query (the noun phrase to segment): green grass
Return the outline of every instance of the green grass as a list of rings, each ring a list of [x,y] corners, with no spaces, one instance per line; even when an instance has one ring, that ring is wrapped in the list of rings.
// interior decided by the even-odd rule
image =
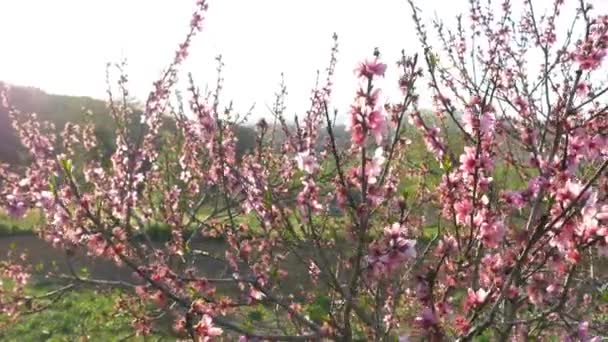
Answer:
[[[30,210],[23,218],[16,218],[12,217],[0,210],[0,238],[3,237],[35,234],[38,227],[45,222],[40,210]],[[148,225],[147,230],[150,237],[153,241],[168,241],[171,237],[171,231],[169,226],[162,222],[153,222]],[[212,210],[208,208],[203,208],[201,210],[200,218],[204,218]],[[192,234],[192,230],[186,230],[186,235]]]
[[[131,319],[123,315],[115,315],[114,307],[118,292],[100,292],[92,290],[79,290],[68,292],[58,301],[44,311],[30,315],[20,317],[17,322],[9,324],[0,333],[0,340],[6,341],[119,341],[126,338],[129,342],[142,340],[134,337],[130,337],[133,333],[130,323]],[[48,284],[40,284],[27,289],[31,295],[42,294],[52,289]],[[6,317],[0,316],[0,323],[6,322]]]
[[[37,210],[31,210],[22,218],[14,218],[1,211],[0,212],[0,237],[5,236],[22,235],[26,235],[34,233],[37,225],[41,224],[43,220],[42,214]]]

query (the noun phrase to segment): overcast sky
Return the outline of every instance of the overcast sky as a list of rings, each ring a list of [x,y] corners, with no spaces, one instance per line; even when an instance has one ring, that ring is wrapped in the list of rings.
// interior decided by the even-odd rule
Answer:
[[[290,112],[299,111],[306,102],[315,78],[315,70],[322,69],[327,65],[333,32],[338,32],[340,47],[334,104],[343,107],[347,105],[355,89],[353,70],[359,60],[369,55],[377,45],[392,70],[402,48],[414,53],[418,45],[408,5],[405,0],[209,0],[210,5],[204,30],[195,40],[191,55],[184,69],[194,73],[200,86],[215,82],[214,56],[221,53],[225,63],[225,98],[234,99],[238,109],[245,109],[255,102],[259,111],[264,112],[266,104],[271,104],[281,73],[285,73],[289,94],[288,103]],[[14,84],[35,86],[52,93],[105,97],[105,64],[127,58],[132,93],[144,99],[152,82],[171,58],[177,43],[183,40],[195,0],[0,0],[0,79]],[[467,13],[468,0],[418,0],[419,6],[427,19],[437,16],[451,20],[457,13]],[[608,0],[595,0],[596,13],[607,13]],[[551,5],[552,0],[533,0],[539,11]],[[385,86],[394,88],[394,78],[388,78]]]

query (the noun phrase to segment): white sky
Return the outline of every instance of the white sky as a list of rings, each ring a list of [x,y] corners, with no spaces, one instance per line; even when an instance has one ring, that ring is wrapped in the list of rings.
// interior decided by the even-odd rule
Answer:
[[[338,32],[340,46],[334,103],[344,109],[352,97],[356,85],[352,72],[358,61],[371,54],[373,48],[378,45],[391,72],[402,48],[413,53],[418,47],[408,3],[404,0],[209,0],[210,4],[204,30],[196,39],[185,70],[194,72],[199,85],[213,84],[215,79],[214,55],[223,54],[226,66],[224,99],[235,99],[236,109],[246,110],[255,101],[258,115],[263,115],[273,99],[281,72],[285,73],[289,93],[288,104],[290,113],[305,110],[317,68],[324,69],[328,62],[332,32]],[[132,94],[144,99],[152,82],[171,58],[178,42],[183,40],[195,0],[0,0],[0,79],[14,84],[34,86],[52,93],[92,96],[105,99],[105,64],[127,58]],[[424,17],[431,18],[436,14],[442,18],[449,19],[468,10],[468,0],[418,0]],[[596,13],[608,13],[608,0],[595,0]],[[539,11],[551,5],[553,0],[533,0]],[[394,78],[389,78],[386,87],[394,87]]]

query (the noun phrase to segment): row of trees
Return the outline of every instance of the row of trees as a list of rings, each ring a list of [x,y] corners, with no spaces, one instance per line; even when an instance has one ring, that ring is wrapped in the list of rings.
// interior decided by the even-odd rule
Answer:
[[[608,16],[598,16],[581,0],[575,13],[561,13],[563,1],[557,0],[542,17],[531,0],[526,0],[519,19],[512,13],[510,0],[503,1],[500,13],[476,0],[470,0],[470,13],[452,31],[435,22],[440,44],[432,47],[418,10],[410,0],[413,18],[423,52],[386,65],[378,51],[355,67],[360,84],[347,115],[350,143],[336,143],[336,110],[330,104],[338,47],[336,37],[325,77],[311,93],[311,105],[289,126],[284,102],[287,87],[281,85],[269,120],[260,120],[252,153],[236,158],[237,128],[243,118],[219,101],[223,82],[220,61],[216,90],[204,95],[191,79],[185,103],[171,101],[178,72],[195,35],[201,30],[208,4],[199,0],[188,33],[162,77],[155,83],[139,118],[122,99],[128,98],[126,75],[119,76],[118,94],[109,93],[109,108],[116,127],[116,146],[106,166],[92,152],[98,144],[89,124],[67,126],[61,136],[61,153],[57,153],[54,134],[33,116],[17,112],[5,97],[21,141],[32,155],[33,164],[21,172],[3,169],[0,203],[12,214],[21,215],[30,208],[40,208],[47,219],[40,235],[68,253],[77,247],[133,270],[134,282],[119,282],[65,275],[71,283],[37,298],[24,293],[32,269],[18,255],[0,265],[0,276],[13,279],[13,285],[0,292],[0,309],[12,317],[42,309],[74,284],[123,288],[126,294],[117,307],[133,316],[133,327],[139,335],[150,334],[158,317],[172,316],[176,332],[203,342],[225,334],[248,340],[406,340],[416,336],[431,340],[469,340],[482,335],[498,340],[558,337],[565,340],[597,340],[607,333],[607,305],[596,285],[607,277],[600,259],[608,255],[608,123],[604,61],[608,48]],[[387,104],[376,81],[388,72],[398,72],[401,101]],[[214,255],[191,244],[194,236],[221,236],[229,246],[224,254]],[[276,323],[251,325],[239,319],[242,313],[261,306],[277,317]],[[208,258],[224,262],[231,276],[211,279],[197,267]],[[171,228],[171,239],[162,247],[147,237],[147,227],[159,221]],[[420,114],[418,88],[430,87],[434,106],[432,119]],[[561,43],[556,40],[556,19],[564,15],[572,19],[572,28]],[[168,113],[174,118],[176,134],[162,134],[163,117]],[[540,68],[527,62],[533,52],[543,57]],[[236,292],[221,291],[223,284],[237,284]],[[424,153],[412,147],[418,140],[426,145]],[[408,120],[417,132],[405,128]]]
[[[98,100],[87,97],[79,97],[48,94],[36,88],[2,85],[8,88],[6,94],[14,108],[22,112],[31,113],[36,113],[37,119],[53,125],[53,132],[60,133],[67,123],[80,125],[88,123],[92,124],[99,147],[95,152],[97,157],[107,162],[116,148],[116,133],[112,118],[105,101]],[[13,128],[8,108],[2,107],[0,111],[0,161],[15,166],[29,163],[28,153],[22,145],[16,132]],[[238,139],[237,154],[240,156],[250,152],[250,148],[255,142],[255,130],[251,125],[241,124],[236,129],[236,135]],[[171,117],[164,117],[163,130],[168,134],[173,134],[176,130],[175,123]],[[140,106],[133,100],[127,98],[127,102],[132,109],[135,116],[141,115]],[[137,134],[139,128],[135,122],[130,130],[133,135]]]

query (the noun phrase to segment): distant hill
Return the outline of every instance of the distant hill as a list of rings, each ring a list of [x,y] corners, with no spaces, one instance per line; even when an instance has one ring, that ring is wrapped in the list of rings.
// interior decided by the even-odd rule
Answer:
[[[31,87],[11,86],[8,95],[10,104],[23,113],[36,113],[40,120],[52,122],[59,132],[67,122],[83,123],[84,119],[83,109],[89,109],[94,113],[93,120],[96,126],[96,132],[103,149],[110,149],[114,142],[114,130],[112,126],[112,121],[104,101],[99,100],[88,97],[79,97],[49,94],[39,89]],[[0,107],[0,161],[10,163],[21,163],[26,160],[23,148],[12,126],[7,110]]]
[[[114,123],[105,101],[88,97],[81,97],[50,94],[34,87],[11,86],[8,94],[10,103],[20,111],[37,113],[40,120],[52,122],[59,133],[67,122],[81,123],[85,120],[84,110],[90,110],[93,114],[92,118],[102,155],[109,156],[115,149],[115,132]],[[23,164],[28,162],[27,155],[12,126],[7,110],[0,107],[0,162],[12,164]],[[236,135],[238,139],[237,152],[239,156],[252,151],[256,144],[255,122],[251,122],[250,125],[242,125],[236,128]],[[350,144],[350,134],[343,125],[339,124],[333,127],[337,145],[342,148]],[[321,148],[327,141],[327,133],[324,126],[319,133],[319,138],[317,148]],[[407,119],[402,128],[406,130],[408,136],[415,136],[416,129],[408,124]],[[436,118],[431,112],[423,111],[423,116],[431,125]],[[278,144],[286,138],[279,128],[274,142]],[[172,120],[167,117],[167,124],[164,129],[175,129]],[[448,127],[449,131],[457,131],[453,124]],[[295,128],[290,124],[290,129],[293,133]],[[134,115],[139,115],[136,109]],[[458,136],[449,134],[455,138]]]
[[[47,121],[54,124],[57,132],[61,132],[67,122],[83,123],[85,119],[84,110],[90,110],[93,114],[92,119],[95,126],[95,132],[103,155],[108,156],[115,150],[115,126],[105,101],[88,97],[81,97],[50,94],[34,87],[11,86],[8,95],[10,104],[23,113],[36,113],[41,121]],[[20,164],[27,163],[27,155],[24,148],[21,144],[11,123],[8,111],[4,108],[0,108],[0,162],[12,164]],[[252,149],[255,144],[255,130],[249,126],[241,126],[236,129],[239,140],[237,147],[237,154],[241,155]],[[168,118],[164,129],[175,129],[172,120]],[[134,115],[140,115],[138,111],[134,109]]]

